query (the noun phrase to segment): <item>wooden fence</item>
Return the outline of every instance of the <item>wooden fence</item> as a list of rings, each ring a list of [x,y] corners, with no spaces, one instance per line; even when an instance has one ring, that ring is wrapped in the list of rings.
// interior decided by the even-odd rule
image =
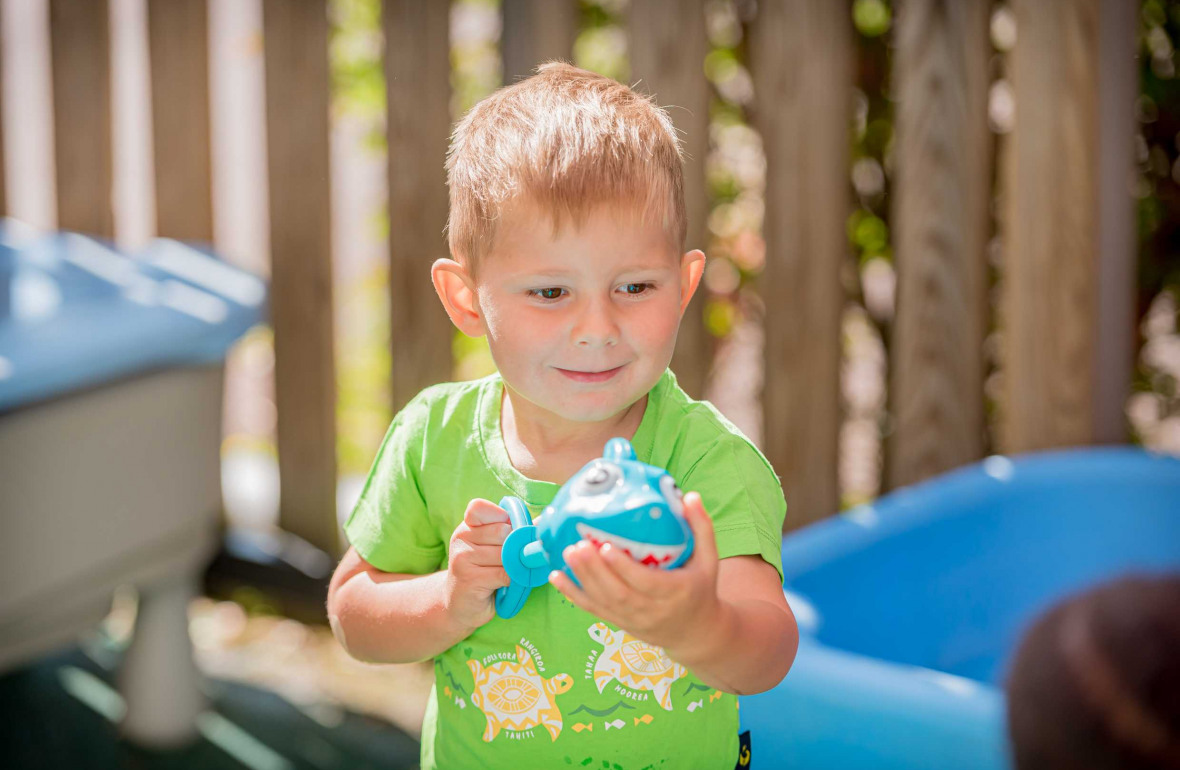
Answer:
[[[1011,452],[1124,438],[1123,411],[1136,336],[1130,306],[1134,267],[1130,192],[1136,8],[1131,0],[1012,0],[1020,37],[1010,58],[1017,118],[1000,165],[1001,235],[1005,244],[1002,313],[1003,395],[1000,450]],[[990,3],[983,0],[897,0],[893,86],[896,97],[894,248],[899,279],[890,386],[894,428],[886,438],[887,484],[900,486],[979,458],[984,450],[984,339],[989,313],[986,258],[993,144],[987,125]],[[765,300],[764,448],[784,481],[792,527],[837,511],[837,440],[840,422],[841,272],[847,257],[848,155],[855,49],[850,3],[830,0],[763,0],[752,26],[750,66],[756,94],[752,110],[767,158],[765,233],[768,258],[759,286]],[[265,80],[282,527],[338,553],[329,206],[329,92],[326,0],[264,0]],[[383,1],[388,115],[393,398],[397,409],[422,387],[451,377],[450,324],[427,288],[429,263],[445,253],[446,194],[442,164],[451,120],[447,4],[433,0]],[[206,0],[148,0],[157,204],[159,235],[208,241],[212,238],[207,18]],[[110,37],[107,0],[50,0],[59,224],[64,228],[112,236]],[[704,0],[630,0],[628,27],[632,78],[667,104],[688,145],[689,248],[705,246],[708,206],[705,179],[710,88],[701,67],[707,48]],[[576,0],[503,0],[504,80],[511,82],[548,57],[570,58],[578,17]],[[696,299],[673,363],[690,393],[701,394],[713,354]]]

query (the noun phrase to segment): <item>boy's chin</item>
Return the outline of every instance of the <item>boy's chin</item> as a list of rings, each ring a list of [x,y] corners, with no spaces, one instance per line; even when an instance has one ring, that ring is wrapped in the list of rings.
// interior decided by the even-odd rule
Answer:
[[[580,387],[560,379],[560,374],[556,383],[539,381],[529,383],[533,386],[524,391],[509,384],[514,391],[535,406],[563,420],[571,422],[592,423],[606,421],[617,417],[645,395],[658,380],[662,370],[654,375],[652,383],[642,385],[635,383],[632,377],[621,377],[615,382],[605,385]]]
[[[596,394],[592,397],[588,394],[583,398],[574,398],[564,401],[552,411],[569,421],[591,423],[604,421],[616,418],[644,396],[645,392],[634,394],[616,392],[612,394]]]
[[[616,393],[611,396],[600,394],[578,396],[563,398],[558,400],[548,399],[534,400],[533,403],[561,419],[571,422],[593,423],[608,420],[617,416],[628,408],[637,399],[627,400],[625,395]]]
[[[585,409],[580,409],[572,407],[557,412],[560,416],[572,422],[596,423],[608,420],[617,416],[630,405],[624,404],[611,407],[605,407]]]

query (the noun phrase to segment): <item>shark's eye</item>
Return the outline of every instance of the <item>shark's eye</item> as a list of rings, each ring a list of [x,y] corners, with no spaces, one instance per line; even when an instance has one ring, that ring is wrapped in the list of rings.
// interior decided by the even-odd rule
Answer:
[[[671,510],[678,515],[683,515],[683,495],[681,491],[675,483],[671,476],[665,475],[660,478],[660,489]]]
[[[619,468],[612,463],[600,461],[585,471],[576,484],[576,492],[583,494],[600,494],[606,491],[620,480],[621,476]]]

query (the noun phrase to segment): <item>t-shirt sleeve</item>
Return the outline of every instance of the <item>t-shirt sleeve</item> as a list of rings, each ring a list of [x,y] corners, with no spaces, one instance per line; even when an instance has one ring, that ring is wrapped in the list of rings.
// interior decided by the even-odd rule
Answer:
[[[349,542],[366,561],[383,571],[406,574],[429,574],[439,569],[445,553],[445,545],[430,519],[419,484],[422,450],[430,423],[430,404],[424,394],[420,394],[395,416],[377,454],[360,497],[344,527]]]
[[[740,435],[722,435],[678,482],[683,491],[697,491],[713,522],[719,557],[724,558],[742,555],[759,555],[783,576],[781,557],[781,534],[786,512],[786,503],[778,477],[758,450]]]

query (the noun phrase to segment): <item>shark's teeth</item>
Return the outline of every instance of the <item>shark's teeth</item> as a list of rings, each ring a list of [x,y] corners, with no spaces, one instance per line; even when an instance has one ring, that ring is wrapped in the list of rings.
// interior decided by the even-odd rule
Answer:
[[[653,567],[662,567],[672,563],[685,551],[686,544],[663,546],[636,541],[592,527],[584,523],[576,523],[576,530],[582,538],[589,541],[597,547],[608,543],[642,564]]]

